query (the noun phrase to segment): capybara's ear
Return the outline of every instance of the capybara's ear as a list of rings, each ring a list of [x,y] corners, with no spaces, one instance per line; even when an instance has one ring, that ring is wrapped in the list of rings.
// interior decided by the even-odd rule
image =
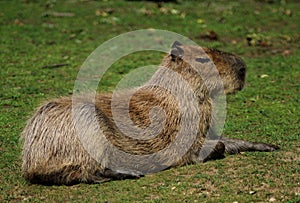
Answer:
[[[184,50],[179,46],[183,45],[179,42],[177,41],[175,41],[172,46],[171,53],[170,52],[172,59],[173,62],[174,60],[175,62],[176,58],[180,58],[180,59],[182,58],[184,54]]]
[[[174,48],[176,48],[182,45],[180,42],[176,41],[175,40],[172,46],[172,50]]]

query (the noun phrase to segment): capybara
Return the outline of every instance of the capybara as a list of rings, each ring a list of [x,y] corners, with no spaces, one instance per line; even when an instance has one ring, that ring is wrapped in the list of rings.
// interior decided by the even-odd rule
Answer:
[[[158,163],[163,163],[162,169],[207,161],[223,157],[225,153],[233,154],[243,151],[273,151],[279,148],[271,144],[256,143],[222,137],[214,133],[215,118],[212,114],[214,96],[222,92],[226,94],[235,93],[244,87],[246,72],[246,66],[242,59],[235,55],[208,48],[204,48],[188,45],[183,45],[178,42],[173,43],[170,53],[165,56],[159,68],[146,84],[134,90],[125,90],[121,92],[114,98],[112,93],[97,94],[93,103],[83,95],[74,101],[73,97],[55,99],[42,105],[28,122],[21,136],[23,142],[22,161],[22,168],[25,178],[33,183],[54,184],[97,183],[114,179],[137,178],[148,173],[156,172]],[[138,166],[124,166],[132,164],[130,160],[115,154],[120,151],[133,156],[146,156],[160,152],[163,154],[156,161],[136,164]],[[178,146],[177,150],[165,152],[164,149],[170,146],[175,141],[178,134],[182,135],[178,143],[185,143],[186,139],[193,141],[183,146]],[[173,152],[180,154],[180,150],[184,151],[181,157],[173,158],[168,162]],[[97,141],[97,132],[104,135],[106,141]],[[128,116],[124,110],[128,102]],[[142,130],[134,132],[132,126]],[[96,128],[90,123],[97,122]],[[218,71],[213,71],[213,63]],[[127,136],[131,131],[133,136]],[[124,117],[129,116],[130,120]]]

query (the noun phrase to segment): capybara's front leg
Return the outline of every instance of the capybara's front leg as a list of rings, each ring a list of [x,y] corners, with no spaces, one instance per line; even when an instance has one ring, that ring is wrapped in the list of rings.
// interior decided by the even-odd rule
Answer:
[[[206,140],[198,154],[197,161],[195,162],[205,162],[209,160],[224,158],[225,145],[221,142],[218,140]]]
[[[221,137],[219,141],[223,143],[225,146],[225,153],[232,154],[236,154],[240,152],[251,151],[256,151],[269,152],[274,151],[279,149],[279,147],[272,144],[261,143],[255,142],[251,142],[237,139],[233,139],[224,137]]]

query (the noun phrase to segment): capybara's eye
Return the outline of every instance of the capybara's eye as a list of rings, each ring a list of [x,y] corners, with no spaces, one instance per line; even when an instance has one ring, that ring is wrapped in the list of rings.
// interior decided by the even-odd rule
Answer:
[[[196,58],[195,60],[198,62],[202,63],[206,63],[210,61],[210,59],[208,58]]]

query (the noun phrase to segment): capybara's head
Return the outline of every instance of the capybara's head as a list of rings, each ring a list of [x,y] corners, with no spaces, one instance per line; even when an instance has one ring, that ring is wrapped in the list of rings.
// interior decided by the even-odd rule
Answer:
[[[244,85],[245,81],[246,71],[246,66],[243,60],[239,57],[233,54],[219,51],[219,50],[208,48],[196,46],[187,45],[183,45],[178,42],[174,42],[170,54],[166,57],[167,65],[178,72],[182,75],[188,74],[192,72],[192,74],[199,75],[202,79],[207,84],[213,89],[219,81],[215,81],[221,78],[223,84],[224,90],[226,94],[233,93],[242,89]],[[215,77],[215,75],[219,75],[221,77]]]

